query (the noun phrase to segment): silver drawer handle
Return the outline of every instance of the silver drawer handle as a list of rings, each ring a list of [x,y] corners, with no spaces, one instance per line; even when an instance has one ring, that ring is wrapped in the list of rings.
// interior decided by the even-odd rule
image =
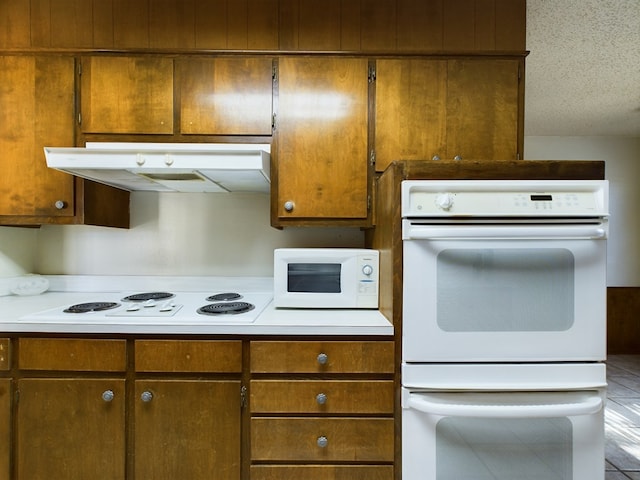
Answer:
[[[322,448],[326,448],[328,444],[328,440],[326,436],[320,436],[319,438],[318,436],[317,443],[318,447]]]
[[[318,353],[317,360],[318,364],[322,365],[326,365],[328,361],[328,355],[324,353],[320,353],[319,355]]]

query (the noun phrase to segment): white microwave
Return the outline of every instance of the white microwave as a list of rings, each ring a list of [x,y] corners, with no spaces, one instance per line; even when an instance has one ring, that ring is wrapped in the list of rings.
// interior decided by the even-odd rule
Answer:
[[[274,250],[274,303],[275,307],[294,308],[337,308],[378,309],[379,251],[369,249],[325,248],[284,248]]]

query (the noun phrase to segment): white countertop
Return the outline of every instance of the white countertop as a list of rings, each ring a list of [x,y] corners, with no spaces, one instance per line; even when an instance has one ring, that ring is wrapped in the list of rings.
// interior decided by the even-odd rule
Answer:
[[[48,292],[37,295],[25,296],[9,295],[0,297],[0,332],[92,334],[156,334],[179,335],[187,334],[202,335],[319,335],[336,336],[340,335],[393,336],[393,326],[378,310],[316,309],[276,309],[271,302],[253,323],[214,322],[201,321],[190,324],[173,322],[169,319],[162,319],[162,323],[155,324],[144,319],[110,317],[101,323],[80,321],[72,315],[58,321],[23,321],[22,317],[41,311],[95,300],[95,292],[116,292],[139,289],[173,291],[209,291],[252,288],[264,291],[271,291],[272,279],[263,277],[205,277],[69,276],[45,276],[50,284]]]

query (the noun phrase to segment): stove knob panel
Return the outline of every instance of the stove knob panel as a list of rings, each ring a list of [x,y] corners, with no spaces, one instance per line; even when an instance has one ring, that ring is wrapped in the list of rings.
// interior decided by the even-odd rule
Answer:
[[[446,211],[450,209],[453,205],[453,195],[450,193],[441,193],[436,196],[435,203],[438,208]]]

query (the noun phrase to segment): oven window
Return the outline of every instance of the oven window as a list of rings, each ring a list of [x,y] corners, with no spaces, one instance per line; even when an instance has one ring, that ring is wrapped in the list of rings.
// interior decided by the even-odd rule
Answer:
[[[506,249],[492,248],[488,249],[447,249],[439,253],[437,259],[437,323],[442,330],[450,332],[516,332],[539,331],[567,331],[574,323],[574,256],[568,249]]]
[[[288,266],[288,272],[287,277],[288,281],[287,292],[313,293],[341,293],[341,287],[340,279],[341,267],[341,263],[332,264],[326,263],[290,263]]]
[[[573,480],[573,474],[573,430],[571,422],[568,418],[548,418],[514,419],[445,417],[436,425],[436,480],[459,480],[463,479],[492,480],[533,479],[540,480]]]

